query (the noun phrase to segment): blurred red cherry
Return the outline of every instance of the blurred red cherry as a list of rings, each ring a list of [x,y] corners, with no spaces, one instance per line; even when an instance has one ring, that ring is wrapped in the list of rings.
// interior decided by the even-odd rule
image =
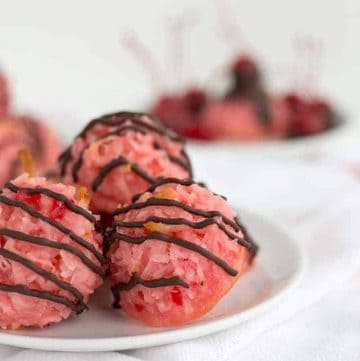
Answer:
[[[332,109],[328,103],[320,99],[308,99],[296,93],[290,93],[284,96],[284,99],[289,108],[289,114],[291,126],[291,136],[304,136],[319,133],[325,130],[331,126]]]
[[[159,118],[165,125],[172,128],[180,134],[189,137],[200,139],[205,139],[206,137],[200,129],[200,125],[198,123],[201,112],[207,101],[207,96],[205,92],[199,89],[195,88],[190,90],[183,94],[177,94],[165,95],[159,99],[153,108],[153,114]]]

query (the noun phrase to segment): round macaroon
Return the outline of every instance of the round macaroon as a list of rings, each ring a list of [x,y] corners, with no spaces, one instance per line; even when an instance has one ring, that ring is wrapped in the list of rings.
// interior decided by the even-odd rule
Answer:
[[[42,327],[68,318],[72,313],[80,313],[87,308],[86,304],[90,295],[102,284],[104,273],[104,258],[102,254],[102,237],[96,230],[97,219],[88,209],[88,200],[84,190],[58,183],[54,184],[41,177],[31,177],[25,173],[6,184],[0,196],[0,329],[17,329],[25,327]]]
[[[18,156],[18,151],[25,148],[31,152],[37,169],[39,173],[45,172],[52,168],[56,165],[57,159],[62,150],[62,144],[58,137],[52,129],[40,121],[28,116],[7,116],[0,119],[0,139],[1,157],[0,188],[7,181],[19,175],[22,171]]]
[[[5,74],[0,70],[0,116],[4,116],[4,115],[8,114],[10,106],[10,93],[8,81]]]
[[[211,310],[216,304],[230,289],[239,277],[250,268],[258,248],[249,237],[225,199],[213,193],[203,185],[187,180],[170,178],[159,180],[144,193],[134,196],[132,203],[114,211],[115,220],[112,228],[107,236],[107,256],[113,285],[112,290],[115,298],[114,306],[122,308],[127,315],[152,326],[171,326],[183,324],[199,318]]]
[[[109,214],[119,205],[130,201],[132,196],[137,193],[143,191],[159,177],[167,177],[171,176],[183,179],[192,177],[189,157],[185,154],[183,139],[150,116],[146,114],[126,112],[120,112],[103,116],[90,122],[85,128],[75,139],[73,143],[63,154],[60,158],[61,173],[66,183],[73,183],[85,186],[92,191],[91,209],[96,212]]]
[[[256,102],[248,99],[243,100],[222,100],[210,103],[204,108],[200,121],[200,125],[203,130],[202,132],[207,134],[210,139],[228,140],[237,141],[250,141],[282,138],[287,136],[289,130],[288,113],[284,103],[280,100],[275,99],[268,102],[269,120],[265,121],[258,112]]]

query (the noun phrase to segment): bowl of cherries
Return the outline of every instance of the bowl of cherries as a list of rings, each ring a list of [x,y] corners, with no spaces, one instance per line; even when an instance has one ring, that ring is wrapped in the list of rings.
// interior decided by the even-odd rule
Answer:
[[[163,94],[153,101],[150,111],[165,124],[190,140],[191,146],[197,149],[218,148],[232,150],[236,149],[256,151],[267,150],[285,151],[313,150],[312,145],[317,146],[331,142],[347,128],[342,114],[334,104],[322,97],[293,90],[274,95],[266,89],[262,71],[259,65],[250,55],[239,55],[229,67],[228,72],[228,86],[223,93],[214,94],[211,90],[197,87],[188,89],[182,92]]]

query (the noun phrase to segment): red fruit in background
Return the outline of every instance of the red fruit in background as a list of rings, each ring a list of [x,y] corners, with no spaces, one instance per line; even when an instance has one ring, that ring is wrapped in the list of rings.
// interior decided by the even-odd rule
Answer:
[[[205,92],[199,89],[191,89],[183,95],[166,95],[160,98],[153,108],[153,114],[157,117],[167,126],[171,127],[180,134],[189,137],[199,139],[209,139],[203,132],[199,123],[199,117],[203,109],[207,102],[207,97]]]
[[[333,111],[328,103],[320,99],[306,99],[306,98],[294,93],[289,93],[284,97],[285,101],[289,108],[290,113],[291,131],[291,136],[304,136],[319,133],[327,129],[331,126]]]
[[[194,89],[196,90],[191,90],[187,93],[185,94],[184,99],[184,104],[187,110],[188,109],[191,113],[195,114],[199,113],[203,108],[207,100],[206,95],[203,91]]]
[[[0,116],[4,116],[4,115],[8,114],[10,102],[10,98],[9,91],[8,82],[4,74],[0,71]]]
[[[239,56],[241,57],[237,58],[233,65],[232,69],[235,74],[243,76],[254,76],[258,71],[257,66],[255,62],[251,57],[247,56]]]
[[[202,120],[197,120],[183,129],[182,134],[183,136],[199,140],[211,140],[215,139],[206,129],[203,125],[201,121]]]
[[[300,96],[295,93],[290,93],[286,95],[285,94],[284,100],[285,98],[285,102],[290,109],[291,110],[295,112],[295,111],[299,110],[304,106],[304,102]]]
[[[255,96],[260,93],[264,93],[264,88],[262,82],[262,76],[260,71],[254,59],[246,55],[242,55],[237,58],[231,68],[232,76],[232,83],[229,90],[226,95],[226,96],[234,99],[239,98],[251,98]]]
[[[165,95],[158,100],[153,109],[152,113],[157,117],[167,126],[172,128],[180,133],[185,123],[190,120],[189,117],[190,115],[185,106],[182,97],[175,95]]]

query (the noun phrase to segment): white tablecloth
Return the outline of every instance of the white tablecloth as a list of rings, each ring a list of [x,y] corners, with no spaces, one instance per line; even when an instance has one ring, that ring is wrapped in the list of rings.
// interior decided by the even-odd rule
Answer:
[[[334,161],[331,157],[313,161],[286,160],[267,162],[238,162],[235,156],[230,156],[225,159],[213,156],[210,163],[208,157],[200,156],[197,163],[197,174],[218,192],[228,195],[234,205],[258,210],[290,228],[305,249],[307,257],[307,269],[299,286],[280,303],[269,311],[227,331],[181,343],[148,349],[124,352],[81,354],[44,352],[0,346],[0,360],[24,361],[123,360],[179,360],[188,361],[205,360],[209,361],[236,360],[360,360],[360,274],[358,270],[360,265],[360,183],[341,162]]]

